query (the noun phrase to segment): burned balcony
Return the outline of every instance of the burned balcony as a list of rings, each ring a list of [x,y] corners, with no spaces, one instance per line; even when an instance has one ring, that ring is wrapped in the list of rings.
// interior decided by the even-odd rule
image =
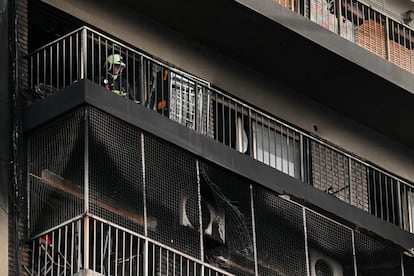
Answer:
[[[29,218],[31,267],[25,268],[33,275],[71,275],[86,269],[104,275],[203,275],[243,275],[315,275],[318,269],[317,260],[323,260],[338,275],[352,275],[356,272],[366,275],[399,275],[403,268],[406,274],[412,273],[412,259],[401,253],[407,250],[398,245],[383,240],[360,228],[358,230],[292,200],[288,196],[276,192],[269,183],[282,182],[294,188],[302,184],[297,180],[247,157],[242,159],[252,166],[253,173],[247,178],[242,176],[237,164],[232,172],[208,158],[194,153],[196,143],[221,152],[232,164],[239,153],[215,142],[210,138],[196,133],[187,147],[174,145],[182,138],[170,139],[180,132],[189,137],[193,131],[131,102],[129,115],[132,121],[121,119],[88,103],[65,111],[60,115],[28,131],[29,152],[28,161]],[[83,80],[41,103],[39,108],[66,101],[68,97],[76,97]],[[127,102],[119,96],[104,92],[103,102],[112,102],[115,106]],[[254,175],[268,172],[266,187],[254,180]],[[91,84],[86,86],[89,93],[102,94],[102,88]],[[389,230],[391,225],[382,221],[382,229]],[[324,197],[318,199],[334,198],[322,193]],[[349,216],[357,215],[353,209]]]
[[[293,272],[298,275],[311,275],[320,256],[344,275],[398,275],[403,270],[407,275],[413,272],[412,260],[401,253],[411,253],[412,235],[399,229],[412,230],[411,208],[413,188],[411,184],[263,112],[213,87],[209,83],[84,26],[29,55],[30,85],[34,96],[27,110],[24,128],[28,139],[29,234],[32,240],[32,266],[27,270],[40,274],[55,275],[57,271],[74,274],[86,268],[109,276],[134,266],[133,275],[171,275],[179,269],[181,275],[200,275],[200,271],[217,275],[285,275]],[[123,81],[129,85],[113,94],[104,82],[113,72],[106,62],[107,57],[116,54],[123,56]],[[378,238],[395,231],[399,236],[391,243]],[[383,259],[384,267],[377,268],[373,264]]]

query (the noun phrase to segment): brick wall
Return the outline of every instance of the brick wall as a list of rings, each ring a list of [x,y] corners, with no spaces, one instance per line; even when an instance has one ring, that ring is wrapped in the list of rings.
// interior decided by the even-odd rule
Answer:
[[[365,166],[352,160],[351,163],[351,170],[349,170],[349,158],[340,153],[325,146],[311,141],[311,159],[312,181],[312,185],[316,188],[332,195],[346,202],[351,202],[350,195],[352,198],[352,205],[353,205],[365,211],[368,211],[368,191],[366,170]]]
[[[390,40],[389,43],[390,55],[389,60],[393,63],[408,71],[412,73],[414,73],[414,50],[410,49],[396,41]]]
[[[366,166],[353,160],[351,162],[351,185],[352,205],[353,205],[363,210],[368,212],[369,210],[368,191],[367,170]]]
[[[384,24],[380,22],[372,20],[365,20],[362,24],[356,27],[356,31],[355,35],[356,37],[355,42],[362,47],[386,59],[386,46],[385,31]]]
[[[344,156],[333,150],[320,144],[311,141],[312,175],[312,183],[315,188],[331,194],[344,201],[349,202],[349,192],[348,185],[349,181],[348,170],[348,159],[344,157]]]

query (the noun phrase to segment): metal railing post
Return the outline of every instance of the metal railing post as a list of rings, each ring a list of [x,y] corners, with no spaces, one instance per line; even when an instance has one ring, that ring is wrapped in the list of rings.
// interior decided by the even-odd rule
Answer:
[[[354,275],[356,276],[358,275],[357,264],[356,256],[355,239],[355,231],[353,230],[351,231],[352,245],[353,262],[354,270]]]
[[[342,9],[342,0],[337,0],[336,4],[337,3],[338,3],[336,9],[336,14],[335,14],[338,20],[337,27],[337,33],[340,37],[341,35],[341,23],[342,11],[341,13]]]
[[[301,181],[304,182],[305,182],[304,169],[305,164],[304,159],[304,149],[303,142],[304,144],[303,137],[303,136],[300,132],[300,169]]]
[[[386,54],[386,58],[389,62],[390,60],[390,32],[389,23],[389,19],[386,15],[385,18],[385,24],[384,28],[385,32],[385,40]]]
[[[397,181],[397,205],[398,209],[399,225],[401,229],[404,229],[404,225],[403,221],[404,221],[402,210],[403,206],[402,208],[401,193],[401,182],[399,181]]]
[[[85,79],[85,78],[87,74],[87,33],[87,29],[85,28],[82,29],[81,42],[81,46],[80,65],[80,79]]]
[[[253,132],[252,114],[250,107],[248,110],[248,132],[249,130],[248,137],[248,141],[249,141],[248,145],[249,149],[249,153],[250,157],[254,158],[254,156],[253,149],[254,151],[253,142],[253,135],[252,130]]]
[[[249,190],[250,194],[251,212],[252,218],[251,216],[252,225],[253,245],[254,263],[255,271],[255,275],[259,275],[258,268],[258,263],[257,248],[256,231],[255,214],[254,203],[253,186],[254,185],[250,184],[250,188]]]
[[[351,169],[352,164],[352,160],[349,156],[348,158],[348,176],[349,180],[348,178],[349,184],[348,182],[349,188],[349,204],[351,205],[353,204],[352,193],[352,167]]]
[[[85,107],[84,120],[84,159],[84,214],[85,212],[84,219],[84,268],[89,268],[89,219],[88,215],[89,211],[89,144],[88,146],[89,139],[88,134],[89,120],[89,116],[88,111]]]
[[[198,86],[197,82],[194,82],[194,92],[195,96],[194,109],[194,129],[197,133],[201,133],[201,131],[199,129],[199,125],[198,120],[199,118],[198,113],[198,109],[201,108],[201,104],[199,107],[198,101],[199,97],[198,96]],[[190,81],[188,85],[190,86]],[[190,94],[190,89],[189,92]]]
[[[202,201],[201,194],[200,169],[199,162],[200,161],[196,160],[196,164],[197,186],[197,192],[198,200],[197,205],[198,205],[199,223],[199,227],[198,231],[199,231],[200,252],[200,259],[202,263],[201,268],[201,276],[204,276],[204,246],[203,229],[203,225],[202,216],[203,218],[202,211]]]
[[[148,268],[149,264],[148,243],[148,238],[147,240],[148,235],[147,216],[146,195],[146,181],[145,179],[146,175],[145,170],[145,152],[144,148],[145,140],[144,135],[145,134],[141,133],[141,150],[142,166],[143,184],[143,188],[144,216],[144,234],[145,238],[144,242],[143,263],[143,275],[149,275],[148,273],[149,269]]]
[[[304,207],[302,207],[303,222],[304,238],[305,253],[306,265],[307,276],[308,276],[312,275],[310,273],[309,254],[308,240],[307,231],[307,225],[306,212],[306,208]]]
[[[141,54],[139,61],[140,64],[139,65],[140,70],[139,75],[139,86],[140,92],[139,90],[140,95],[140,99],[141,105],[144,105],[145,107],[146,91],[146,87],[148,87],[144,84],[146,83],[144,71],[144,58]]]

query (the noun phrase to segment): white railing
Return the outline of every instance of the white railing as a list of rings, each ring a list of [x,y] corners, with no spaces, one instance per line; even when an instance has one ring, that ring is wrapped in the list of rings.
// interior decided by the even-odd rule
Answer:
[[[67,223],[33,238],[30,242],[30,265],[23,268],[30,275],[75,275],[83,270],[93,271],[95,275],[128,275],[132,276],[147,275],[202,275],[229,276],[234,275],[211,265],[143,236],[100,219],[86,216],[82,218],[75,219]]]

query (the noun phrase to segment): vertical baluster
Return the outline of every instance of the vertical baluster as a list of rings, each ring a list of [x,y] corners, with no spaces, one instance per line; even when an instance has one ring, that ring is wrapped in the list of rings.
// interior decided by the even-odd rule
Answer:
[[[64,276],[68,275],[67,274],[67,270],[68,262],[67,263],[68,257],[68,251],[67,253],[68,247],[68,240],[67,242],[68,236],[68,227],[66,224],[65,228],[64,239],[64,257],[63,261],[64,265],[63,268]]]
[[[228,136],[229,138],[228,143],[229,147],[232,147],[232,123],[231,125],[232,121],[231,111],[232,111],[231,105],[231,101],[229,97],[228,100],[228,132],[229,130]]]
[[[60,42],[57,42],[56,47],[56,88],[59,89],[60,89],[60,73],[60,55],[59,48]]]
[[[66,40],[65,38],[62,42],[62,72],[63,70],[62,74],[63,80],[62,87],[66,86],[66,77],[67,73],[66,68]]]
[[[53,72],[52,67],[53,69],[53,45],[52,45],[50,46],[49,47],[49,80],[48,84],[51,86],[54,86],[53,82],[53,78],[52,76]]]
[[[44,48],[42,52],[43,54],[43,85],[44,85],[48,84],[46,83],[47,67],[46,68],[47,60],[47,50],[45,49]]]
[[[299,142],[300,160],[300,178],[302,182],[308,182],[305,180],[304,173],[304,168],[305,164],[304,159],[304,138],[302,133],[299,133]]]
[[[350,157],[349,156],[347,160],[348,162],[348,185],[349,201],[350,205],[353,205],[353,201],[352,184],[352,161]],[[357,176],[356,171],[357,173],[357,167],[355,167],[355,185],[357,186],[358,184],[357,180]],[[357,190],[357,187],[356,188],[355,186],[355,190]],[[345,163],[345,160],[344,161]]]
[[[103,261],[105,253],[105,249],[106,243],[103,241],[105,240],[107,236],[105,232],[104,231],[103,223],[101,221],[100,224],[100,260],[100,273],[103,274],[104,272],[104,263]]]
[[[407,230],[405,225],[404,223],[403,210],[403,205],[404,203],[405,206],[406,202],[402,203],[401,196],[401,182],[397,180],[396,182],[397,188],[397,206],[398,210],[397,211],[399,224],[400,228]],[[403,189],[404,191],[404,188]]]

